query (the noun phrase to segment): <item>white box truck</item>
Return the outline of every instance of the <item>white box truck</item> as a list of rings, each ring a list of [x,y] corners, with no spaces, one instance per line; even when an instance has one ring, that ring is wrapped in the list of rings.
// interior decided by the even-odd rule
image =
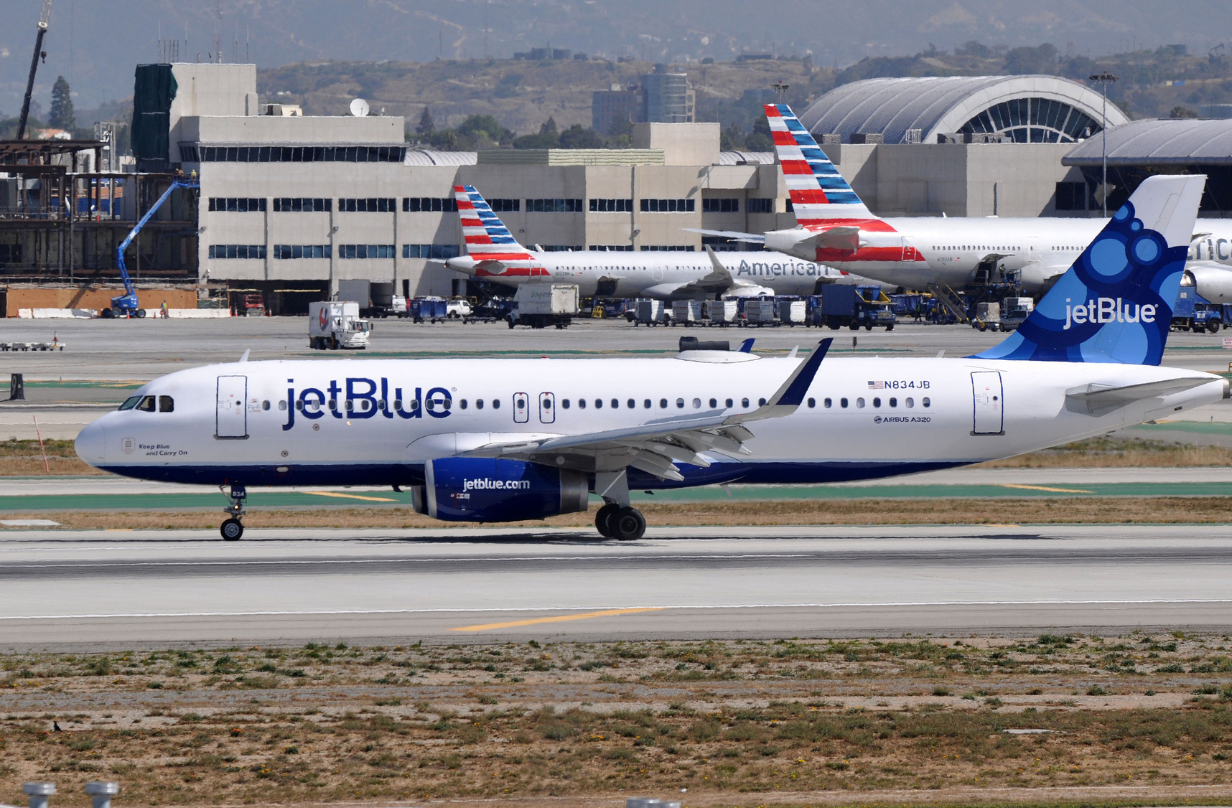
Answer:
[[[550,325],[560,329],[566,328],[579,310],[579,293],[578,286],[570,284],[559,284],[538,283],[520,285],[515,295],[516,309],[508,315],[507,319],[510,329],[517,325],[527,325],[533,328],[543,328]]]
[[[353,301],[327,301],[309,303],[309,348],[320,350],[331,349],[354,349],[363,350],[368,346],[371,330],[369,322],[359,317],[360,304]]]

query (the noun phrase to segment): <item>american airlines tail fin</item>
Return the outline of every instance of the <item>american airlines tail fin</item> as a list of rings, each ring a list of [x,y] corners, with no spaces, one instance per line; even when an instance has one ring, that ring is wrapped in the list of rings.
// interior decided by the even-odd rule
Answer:
[[[1154,176],[1145,180],[1068,270],[1064,273],[1018,330],[999,345],[979,354],[975,358],[1160,365],[1206,178],[1203,174],[1183,176]]]
[[[861,220],[876,219],[841,175],[788,105],[782,104],[765,104],[765,111],[798,223],[808,229],[827,228],[852,219]]]
[[[473,185],[453,186],[467,253],[475,262],[475,275],[479,277],[522,276],[546,276],[550,275],[541,262],[517,241]]]

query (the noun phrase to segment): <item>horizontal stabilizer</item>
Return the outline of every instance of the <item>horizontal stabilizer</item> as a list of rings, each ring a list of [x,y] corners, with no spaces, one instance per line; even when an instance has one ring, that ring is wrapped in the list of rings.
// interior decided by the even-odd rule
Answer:
[[[1067,409],[1094,415],[1100,415],[1117,408],[1150,398],[1159,398],[1192,389],[1213,382],[1213,378],[1190,378],[1169,379],[1153,382],[1118,387],[1096,384],[1092,384],[1066,391]]]
[[[683,231],[697,233],[703,235],[729,239],[734,241],[763,244],[765,240],[764,235],[739,232],[740,231],[730,231],[712,230],[689,228],[681,228]]]

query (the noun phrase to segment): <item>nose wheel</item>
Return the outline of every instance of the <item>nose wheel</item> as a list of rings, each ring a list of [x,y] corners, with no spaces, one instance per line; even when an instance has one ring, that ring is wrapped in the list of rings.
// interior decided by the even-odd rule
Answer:
[[[247,496],[246,488],[241,485],[232,485],[229,492],[220,487],[230,504],[223,512],[230,516],[222,524],[220,530],[222,538],[227,541],[237,541],[241,539],[244,531],[242,519],[246,512],[244,506]]]

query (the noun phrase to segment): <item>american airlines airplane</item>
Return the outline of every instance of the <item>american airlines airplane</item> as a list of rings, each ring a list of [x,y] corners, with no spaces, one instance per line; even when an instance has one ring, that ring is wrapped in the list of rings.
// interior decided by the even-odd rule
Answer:
[[[647,526],[628,492],[723,483],[821,483],[876,478],[988,461],[1100,434],[1227,398],[1230,384],[1219,376],[1160,365],[1204,180],[1200,175],[1147,178],[1014,334],[992,349],[964,358],[829,357],[824,339],[807,358],[769,358],[742,351],[686,350],[670,358],[560,359],[288,360],[232,363],[184,370],[150,381],[114,411],[86,426],[75,443],[78,456],[96,468],[135,478],[222,486],[231,503],[220,532],[228,540],[240,539],[248,486],[375,485],[411,488],[416,509],[438,520],[489,523],[537,519],[586,510],[591,493],[604,499],[595,522],[601,535],[623,540],[640,538]]]
[[[577,251],[553,252],[530,250],[520,245],[475,187],[467,185],[454,187],[467,254],[446,260],[446,267],[481,280],[488,279],[512,285],[540,282],[560,282],[578,285],[581,296],[630,297],[681,299],[815,294],[821,284],[864,281],[824,265],[779,253],[753,252],[706,252]]]
[[[766,104],[765,109],[799,227],[757,235],[711,231],[705,232],[764,243],[766,248],[849,271],[886,283],[924,291],[937,287],[960,289],[976,284],[1017,280],[1027,293],[1038,296],[1067,269],[1107,223],[1105,219],[1046,218],[937,218],[933,217],[881,218],[870,212],[787,105]],[[1209,240],[1213,251],[1225,244],[1223,254],[1232,258],[1232,220],[1198,220],[1194,233]]]

